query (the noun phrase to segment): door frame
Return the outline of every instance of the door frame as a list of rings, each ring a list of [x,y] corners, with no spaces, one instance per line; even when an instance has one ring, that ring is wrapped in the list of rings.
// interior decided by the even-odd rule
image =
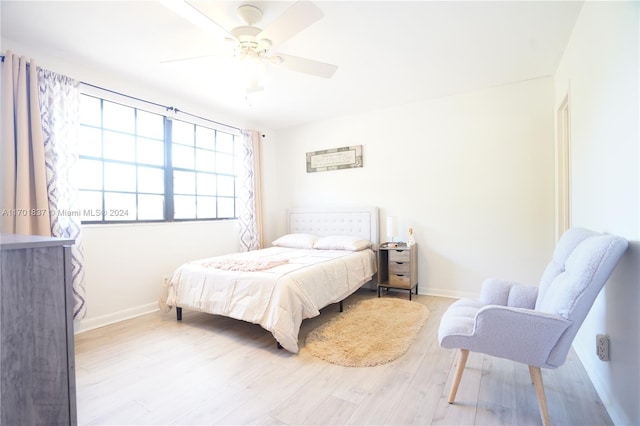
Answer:
[[[571,142],[570,121],[570,110],[569,93],[567,93],[557,109],[555,155],[555,225],[556,241],[571,225],[571,199],[570,195],[571,187],[570,140]]]

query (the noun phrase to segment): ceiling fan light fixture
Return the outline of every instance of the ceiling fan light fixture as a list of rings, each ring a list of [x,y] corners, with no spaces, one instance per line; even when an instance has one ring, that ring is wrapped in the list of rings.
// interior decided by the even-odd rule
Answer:
[[[273,44],[270,40],[265,38],[266,39],[259,39],[258,42],[258,49],[266,51],[271,48]]]
[[[250,51],[243,54],[241,58],[239,74],[247,91],[255,91],[256,86],[262,90],[264,86],[268,85],[271,79],[271,77],[267,68],[267,64],[263,57],[252,51]]]
[[[241,42],[236,46],[235,51],[235,56],[242,60],[249,58],[256,60],[260,60],[266,57],[267,51],[259,48],[259,44],[254,41],[249,41],[245,42]]]
[[[246,67],[251,67],[255,68],[261,66],[261,57],[253,50],[246,50],[248,51],[241,52],[241,56],[242,62]]]
[[[273,56],[268,57],[269,62],[274,65],[279,65],[283,63],[284,61],[284,60],[281,56],[275,55]]]
[[[264,88],[258,83],[260,82],[254,82],[245,88],[245,95],[246,95],[259,92],[260,91],[264,90]]]

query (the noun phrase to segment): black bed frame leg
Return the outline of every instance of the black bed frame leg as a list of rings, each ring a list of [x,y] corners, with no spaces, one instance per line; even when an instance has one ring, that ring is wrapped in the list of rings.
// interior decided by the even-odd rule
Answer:
[[[339,304],[339,312],[343,312],[343,301],[340,301]]]
[[[180,307],[176,307],[176,316],[178,321],[181,321],[182,319],[182,308]]]
[[[277,348],[278,350],[282,350],[283,348],[283,347],[279,342],[275,342],[277,343]]]

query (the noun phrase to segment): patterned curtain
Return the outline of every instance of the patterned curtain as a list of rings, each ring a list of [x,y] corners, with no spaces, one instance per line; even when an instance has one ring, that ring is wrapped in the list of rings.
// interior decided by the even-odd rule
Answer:
[[[263,235],[262,224],[263,220],[262,205],[261,172],[261,157],[260,136],[258,132],[254,130],[243,130],[241,134],[241,172],[239,176],[238,213],[238,219],[240,231],[240,245],[242,251],[254,250],[263,247]]]
[[[80,100],[79,83],[71,78],[38,68],[38,83],[45,156],[47,191],[51,224],[51,235],[57,237],[75,238],[75,244],[71,247],[72,261],[72,274],[74,305],[74,319],[83,319],[86,314],[86,297],[83,262],[84,256],[82,247],[81,224],[79,216],[72,214],[77,208],[76,203],[78,192],[71,174],[78,157],[79,104]]]

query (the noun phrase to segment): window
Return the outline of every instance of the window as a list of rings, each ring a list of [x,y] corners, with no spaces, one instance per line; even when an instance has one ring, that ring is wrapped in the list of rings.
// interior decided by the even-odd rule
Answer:
[[[219,129],[203,120],[171,120],[158,108],[154,111],[89,94],[81,94],[79,183],[80,195],[79,215],[84,223],[136,222],[236,218],[236,184],[237,180],[236,149],[238,136],[228,129]]]
[[[196,218],[202,219],[235,217],[235,186],[236,182],[235,171],[235,139],[233,135],[193,124],[177,120],[172,120],[172,140],[171,147],[174,217],[176,219]]]

